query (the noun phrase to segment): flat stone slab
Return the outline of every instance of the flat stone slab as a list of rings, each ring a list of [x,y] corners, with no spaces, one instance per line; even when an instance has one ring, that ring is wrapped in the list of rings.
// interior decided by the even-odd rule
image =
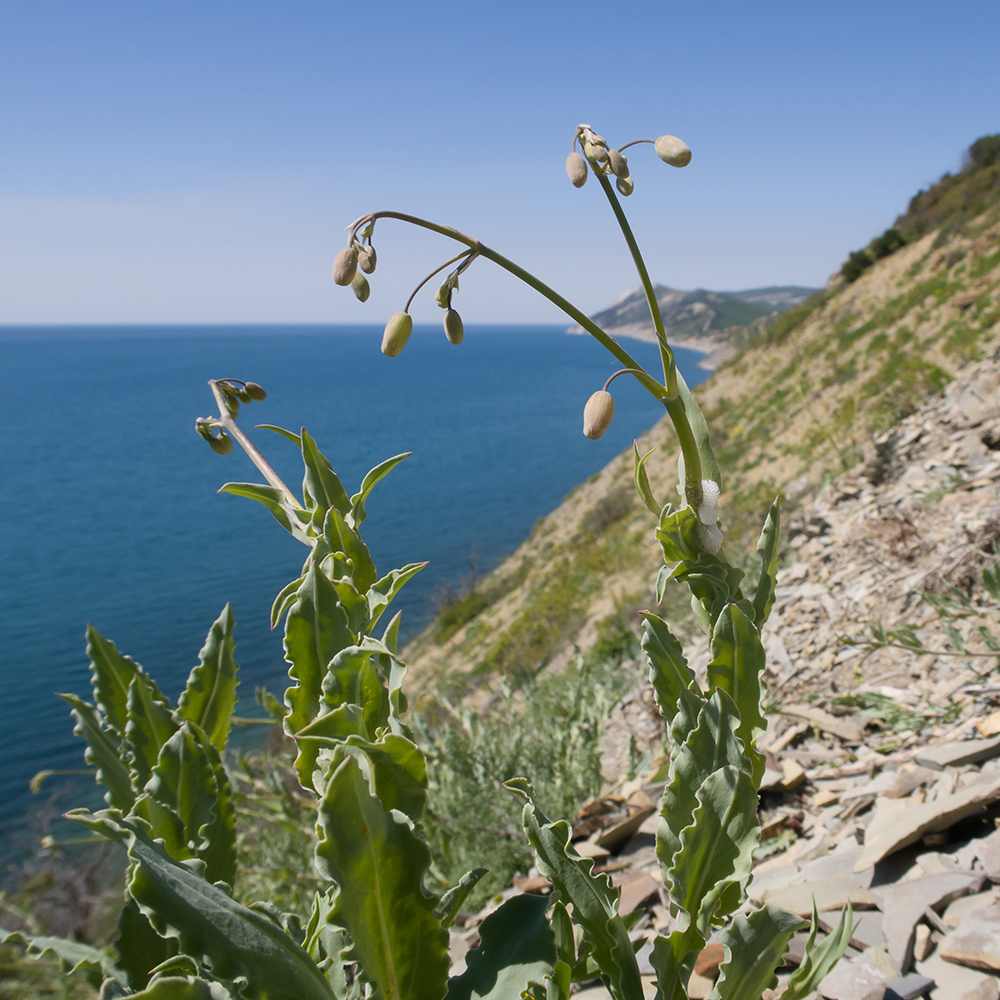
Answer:
[[[918,963],[916,971],[934,980],[936,985],[930,994],[931,1000],[1000,1000],[997,977],[979,970],[964,967],[945,960],[938,951],[930,957],[924,962]]]
[[[781,714],[803,719],[815,725],[821,730],[848,742],[858,743],[862,741],[865,730],[865,722],[852,716],[838,717],[809,705],[801,704],[781,708]]]
[[[935,985],[933,980],[917,973],[912,973],[906,976],[888,983],[885,995],[885,1000],[915,1000],[926,995]]]
[[[883,1000],[886,989],[886,978],[873,967],[865,963],[841,961],[834,968],[820,983],[818,993],[827,1000]]]
[[[898,850],[915,843],[927,834],[946,830],[960,820],[977,812],[1000,798],[1000,778],[987,783],[978,784],[932,801],[919,804],[911,803],[906,800],[892,800],[897,803],[905,803],[907,808],[899,811],[886,825],[876,832],[869,829],[864,849],[854,868],[855,872],[863,871]]]
[[[1000,971],[1000,917],[973,916],[966,919],[957,930],[945,936],[938,947],[939,954],[946,960],[975,968],[995,972]]]
[[[841,910],[850,902],[855,909],[873,909],[877,904],[872,894],[849,876],[840,876],[809,882],[804,882],[766,890],[762,895],[762,903],[773,903],[804,917],[809,916],[813,911],[813,900],[818,911]]]
[[[995,882],[1000,882],[1000,829],[977,841],[975,852],[989,878]]]
[[[916,763],[932,769],[941,770],[947,767],[958,767],[983,761],[1000,755],[1000,735],[987,739],[977,739],[949,742],[924,750],[914,758]]]
[[[991,890],[974,894],[957,899],[949,905],[942,915],[943,923],[951,930],[957,930],[968,917],[986,917],[990,919],[1000,916],[1000,903],[995,892]]]

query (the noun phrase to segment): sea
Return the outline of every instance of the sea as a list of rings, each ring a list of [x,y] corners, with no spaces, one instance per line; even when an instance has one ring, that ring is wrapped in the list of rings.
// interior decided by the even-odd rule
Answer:
[[[261,686],[281,697],[287,678],[279,632],[269,629],[269,610],[276,591],[299,574],[306,551],[259,504],[216,491],[227,481],[260,482],[260,475],[239,448],[219,457],[195,434],[195,418],[214,414],[208,378],[238,378],[261,383],[269,397],[242,409],[239,422],[293,490],[301,486],[301,461],[294,444],[255,423],[309,430],[352,494],[369,468],[402,451],[413,453],[373,490],[363,533],[380,574],[409,562],[430,561],[396,598],[404,641],[431,621],[440,602],[509,555],[576,485],[603,467],[664,414],[662,408],[627,376],[615,381],[616,418],[600,442],[581,434],[583,403],[618,366],[595,341],[552,326],[468,326],[461,346],[450,346],[439,327],[416,327],[404,353],[391,360],[379,351],[380,327],[294,326],[154,326],[0,327],[0,800],[0,862],[11,866],[31,850],[53,815],[77,806],[101,804],[90,776],[55,774],[31,792],[35,773],[84,769],[83,748],[59,691],[91,697],[84,631],[89,622],[150,673],[175,701],[213,622],[228,601],[233,605],[241,683],[238,715],[260,716],[253,694]],[[677,350],[680,369],[692,385],[705,377],[697,352]],[[626,348],[654,373],[659,367],[656,346],[628,339]],[[237,729],[235,738],[248,747],[264,727]]]

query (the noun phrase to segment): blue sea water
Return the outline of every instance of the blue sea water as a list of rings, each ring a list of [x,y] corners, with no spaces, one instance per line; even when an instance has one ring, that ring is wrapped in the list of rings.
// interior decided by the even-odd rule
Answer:
[[[194,433],[194,418],[214,413],[207,378],[241,377],[264,385],[269,399],[241,411],[241,427],[262,423],[309,428],[351,494],[368,468],[401,451],[414,453],[374,489],[364,533],[380,574],[411,561],[431,561],[397,598],[404,640],[425,625],[443,588],[460,586],[473,564],[483,572],[516,548],[539,518],[554,509],[573,487],[610,461],[662,415],[662,408],[627,377],[615,381],[616,419],[601,442],[581,436],[582,404],[617,366],[591,338],[565,336],[559,327],[469,327],[460,349],[448,344],[438,328],[417,328],[402,357],[389,360],[378,351],[380,331],[373,327],[248,327],[122,327],[0,328],[0,856],[9,859],[26,846],[26,823],[46,797],[29,792],[29,780],[39,770],[83,767],[82,742],[74,737],[67,707],[53,692],[91,696],[83,630],[88,622],[144,666],[175,700],[212,623],[228,600],[234,606],[242,714],[253,715],[253,690],[260,685],[281,696],[286,679],[279,634],[268,629],[273,594],[298,574],[306,550],[283,531],[262,506],[215,491],[226,481],[260,481],[260,475],[237,447],[231,456],[218,457]],[[294,490],[301,482],[301,463],[293,445],[268,431],[255,431],[253,438]],[[655,346],[629,340],[628,350],[654,372],[659,365]],[[692,385],[706,374],[695,366],[700,355],[680,350],[679,365]],[[57,805],[68,809],[93,787],[89,779],[78,779]]]

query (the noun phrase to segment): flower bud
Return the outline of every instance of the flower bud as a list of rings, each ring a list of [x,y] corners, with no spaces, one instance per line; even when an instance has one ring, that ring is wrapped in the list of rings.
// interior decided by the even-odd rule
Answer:
[[[394,314],[386,324],[381,349],[384,354],[390,357],[396,357],[402,351],[410,336],[413,325],[412,318],[406,311],[399,311]]]
[[[351,282],[351,287],[358,300],[363,303],[367,300],[370,294],[370,287],[369,283],[365,277],[360,271],[357,270]]]
[[[231,453],[233,445],[231,437],[223,431],[216,437],[208,438],[210,446],[215,453],[222,455],[226,455]]]
[[[616,178],[616,187],[620,194],[625,197],[629,196],[634,191],[634,181],[629,177],[619,177]]]
[[[447,338],[452,345],[460,345],[464,336],[464,329],[462,320],[459,313],[455,310],[449,308],[445,314],[443,325]]]
[[[213,437],[211,420],[207,418],[196,418],[196,432],[207,441],[211,441]]]
[[[654,147],[659,157],[671,166],[680,167],[686,166],[691,160],[691,151],[687,145],[677,137],[669,135],[663,135],[655,140]]]
[[[618,178],[627,178],[629,175],[629,171],[626,158],[616,149],[609,149],[608,156],[611,170]]]
[[[267,396],[266,391],[259,385],[253,382],[245,382],[245,390],[248,396],[255,401],[263,401]]]
[[[333,280],[337,285],[346,286],[350,284],[355,276],[358,259],[358,255],[354,246],[349,246],[338,253],[335,259],[333,267]]]
[[[597,162],[602,162],[607,160],[608,152],[605,147],[594,143],[586,142],[584,145],[584,152],[588,159]]]
[[[573,185],[578,188],[582,187],[585,183],[587,179],[588,171],[586,162],[580,154],[574,151],[567,156],[566,165],[566,170],[570,180]]]
[[[585,406],[583,431],[586,437],[595,440],[599,439],[607,429],[613,418],[615,408],[613,398],[609,392],[602,389],[592,394]]]
[[[439,307],[443,309],[450,309],[450,303],[452,287],[449,281],[445,281],[438,289],[435,294],[435,300]]]
[[[252,402],[252,399],[245,389],[238,390],[237,397],[242,404],[248,404]]]
[[[377,255],[374,247],[370,245],[361,248],[358,252],[358,265],[364,273],[369,274],[374,272],[376,265]]]

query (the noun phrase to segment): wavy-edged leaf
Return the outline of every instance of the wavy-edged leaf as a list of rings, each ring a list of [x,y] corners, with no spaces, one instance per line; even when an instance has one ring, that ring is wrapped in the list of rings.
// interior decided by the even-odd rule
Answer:
[[[134,793],[128,768],[122,760],[116,741],[116,735],[102,726],[96,708],[73,694],[56,695],[68,704],[75,719],[74,734],[84,739],[88,745],[85,754],[86,761],[97,768],[95,780],[106,788],[105,801],[114,808],[129,811],[134,801]]]
[[[656,536],[661,545],[665,561],[669,563],[696,559],[701,549],[699,533],[699,520],[694,510],[686,506],[673,511],[668,505],[662,512]]]
[[[378,640],[366,636],[359,644],[347,646],[333,656],[322,684],[322,692],[324,703],[332,708],[347,703],[358,705],[363,711],[368,732],[373,734],[388,724],[389,714],[389,699],[388,690],[376,660],[380,656],[392,657],[387,648]]]
[[[319,715],[321,708],[322,688],[328,665],[337,653],[354,643],[356,637],[350,630],[346,614],[331,582],[311,563],[286,618],[284,643],[285,657],[290,664],[289,677],[296,683],[285,691],[285,700],[290,710],[284,721],[285,731],[292,736],[302,730]],[[300,780],[305,787],[311,787],[312,773],[318,751],[315,745],[299,745],[295,764]]]
[[[789,978],[783,997],[789,1000],[801,1000],[811,994],[842,957],[854,933],[853,909],[850,902],[842,912],[837,926],[827,935],[819,946],[814,946],[818,927],[818,913],[814,902],[812,920],[802,962]]]
[[[312,545],[313,538],[309,531],[310,519],[308,513],[297,505],[283,490],[269,485],[242,483],[227,483],[218,491],[255,500],[267,508],[282,527],[298,540],[307,545]]]
[[[769,509],[756,548],[761,557],[762,567],[753,601],[753,620],[758,629],[762,629],[769,616],[774,603],[780,541],[780,518],[779,501],[777,497]]]
[[[280,623],[281,619],[295,601],[297,592],[304,580],[300,577],[287,584],[276,596],[271,608],[271,629],[275,628]]]
[[[142,790],[152,774],[162,748],[179,727],[179,721],[169,702],[149,675],[139,672],[134,676],[129,689],[127,719],[125,731],[125,746],[130,768],[133,788],[137,794]]]
[[[350,560],[353,567],[352,581],[359,594],[364,594],[377,579],[377,573],[369,551],[357,531],[348,524],[343,515],[336,507],[331,507],[327,512],[323,527],[323,535],[332,552],[342,552]]]
[[[301,449],[301,439],[300,435],[276,425],[266,424],[259,424],[254,426],[258,429],[263,429],[271,431],[285,438],[293,443]]]
[[[176,939],[161,937],[153,928],[134,900],[127,899],[119,917],[114,945],[119,965],[126,977],[129,987],[134,990],[143,989],[148,983],[153,970],[177,954],[178,947]]]
[[[82,972],[87,980],[95,989],[100,986],[103,977],[107,977],[125,985],[125,975],[102,950],[86,944],[62,938],[49,936],[34,936],[18,931],[8,931],[0,926],[0,944],[17,944],[25,947],[29,958],[37,960],[49,954],[57,959],[64,973]]]
[[[408,581],[427,565],[427,561],[409,564],[399,569],[395,569],[374,583],[369,590],[366,595],[370,612],[370,622],[372,626],[377,622],[385,609]]]
[[[355,528],[363,523],[367,516],[365,505],[368,497],[375,485],[383,478],[398,464],[412,454],[412,452],[405,452],[392,457],[382,462],[367,473],[363,479],[358,493],[351,497],[351,513]]]
[[[649,678],[659,707],[668,727],[677,709],[677,701],[681,691],[685,689],[698,690],[696,679],[687,662],[680,643],[663,620],[651,612],[643,612],[643,631],[641,643],[650,665]]]
[[[441,920],[443,928],[449,928],[460,911],[462,905],[470,893],[488,871],[484,868],[475,868],[464,875],[456,885],[446,891],[441,897],[434,913]]]
[[[672,886],[674,857],[681,845],[681,833],[692,823],[699,790],[711,773],[729,765],[749,772],[749,763],[736,732],[740,719],[736,705],[725,691],[717,689],[698,709],[696,722],[681,745],[675,742],[660,808],[661,821],[657,833],[656,852],[661,865],[665,885]]]
[[[760,828],[756,813],[758,797],[755,785],[746,773],[733,766],[726,766],[710,774],[697,791],[697,803],[690,825],[681,832],[679,848],[673,860],[671,899],[683,911],[679,919],[679,930],[684,930],[689,919],[703,938],[707,937],[724,893],[731,883],[745,884],[751,874],[753,863],[752,853],[759,841]]]
[[[325,513],[333,506],[343,515],[347,515],[351,508],[351,504],[339,478],[326,458],[319,450],[314,440],[303,427],[301,433],[301,449],[305,470],[303,485],[304,499],[310,510],[319,510]]]
[[[701,478],[712,480],[718,484],[721,490],[723,486],[721,471],[711,443],[708,426],[702,412],[679,370],[677,374],[678,393],[694,437],[701,466]],[[685,483],[685,471],[683,453],[678,458],[679,481]]]
[[[206,863],[205,877],[211,882],[234,884],[237,869],[235,812],[230,785],[217,748],[203,739],[185,723],[164,745],[142,796],[137,801],[133,811],[149,822],[155,837],[164,839],[166,851],[177,861],[196,856]]]
[[[556,960],[555,938],[545,914],[549,901],[546,897],[521,894],[510,898],[480,924],[481,945],[466,955],[467,968],[463,974],[450,980],[446,1000],[518,1000],[532,981],[539,982],[552,971]]]
[[[656,447],[652,448],[640,457],[637,442],[633,441],[634,457],[634,482],[639,497],[650,512],[658,517],[663,506],[658,504],[653,495],[645,467],[646,462]]]
[[[221,983],[207,980],[197,976],[165,976],[152,981],[147,988],[138,993],[131,994],[131,1000],[236,1000],[238,994],[232,992]]]
[[[699,952],[705,946],[705,938],[698,934],[696,927],[692,926],[683,931],[674,931],[668,936],[655,937],[650,962],[656,974],[657,982],[656,1000],[687,1000],[687,992],[686,988]]]
[[[86,631],[87,644],[86,648],[91,664],[91,672],[95,703],[102,714],[107,727],[111,729],[120,743],[123,739],[127,716],[128,689],[134,675],[143,670],[135,661],[119,652],[114,643],[106,639],[89,624]]]
[[[720,975],[708,1000],[743,1000],[760,997],[766,989],[773,987],[777,981],[776,970],[792,936],[804,923],[798,916],[773,904],[767,904],[747,915],[737,914],[729,926],[720,933],[719,940],[725,950],[726,957],[720,969]]]
[[[223,752],[227,743],[233,711],[237,700],[238,668],[233,655],[235,644],[233,637],[234,622],[231,607],[228,603],[213,625],[199,654],[199,664],[193,668],[179,701],[178,714],[181,718],[194,722],[217,749]]]
[[[605,874],[593,875],[593,859],[579,857],[570,846],[571,829],[565,821],[550,822],[535,804],[533,789],[525,779],[514,779],[505,783],[506,787],[525,800],[522,821],[528,840],[536,850],[536,862],[541,873],[549,878],[565,900],[573,904],[573,919],[583,930],[593,947],[593,954],[602,975],[606,977],[617,1000],[642,1000],[643,992],[638,967],[625,923],[618,914],[620,892]]]
[[[355,735],[367,739],[370,735],[361,708],[353,704],[344,704],[315,718],[311,723],[294,735],[296,740],[307,739],[319,739],[329,744],[343,742],[350,736]]]
[[[132,863],[127,890],[159,934],[178,939],[181,952],[207,962],[218,979],[234,980],[244,975],[248,981],[243,994],[250,1000],[336,1000],[326,978],[302,948],[271,920],[241,905],[220,888],[209,883],[198,870],[198,863],[178,864],[149,835],[140,822],[119,818],[109,811],[94,815],[76,810],[67,816],[125,847]]]
[[[756,747],[757,737],[766,730],[767,723],[762,708],[764,689],[763,675],[766,662],[766,656],[757,628],[737,605],[729,604],[721,611],[711,638],[711,659],[707,668],[707,684],[710,689],[717,687],[728,692],[737,706],[741,721],[737,732],[744,743],[753,767],[752,774],[755,785],[759,785],[765,769],[764,757]]]
[[[355,756],[345,756],[330,776],[318,808],[316,862],[321,872],[338,886],[331,918],[351,934],[353,949],[366,977],[375,984],[377,997],[411,1000],[439,1000],[445,994],[449,964],[447,933],[434,913],[438,900],[424,893],[423,878],[431,862],[429,849],[407,822],[387,812],[369,790],[368,782]]]
[[[355,736],[349,737],[344,746],[345,751],[355,754],[362,753],[369,769],[370,789],[386,810],[398,810],[415,822],[419,821],[425,811],[427,786],[426,760],[418,745],[400,735],[387,733],[377,742],[370,742]]]

